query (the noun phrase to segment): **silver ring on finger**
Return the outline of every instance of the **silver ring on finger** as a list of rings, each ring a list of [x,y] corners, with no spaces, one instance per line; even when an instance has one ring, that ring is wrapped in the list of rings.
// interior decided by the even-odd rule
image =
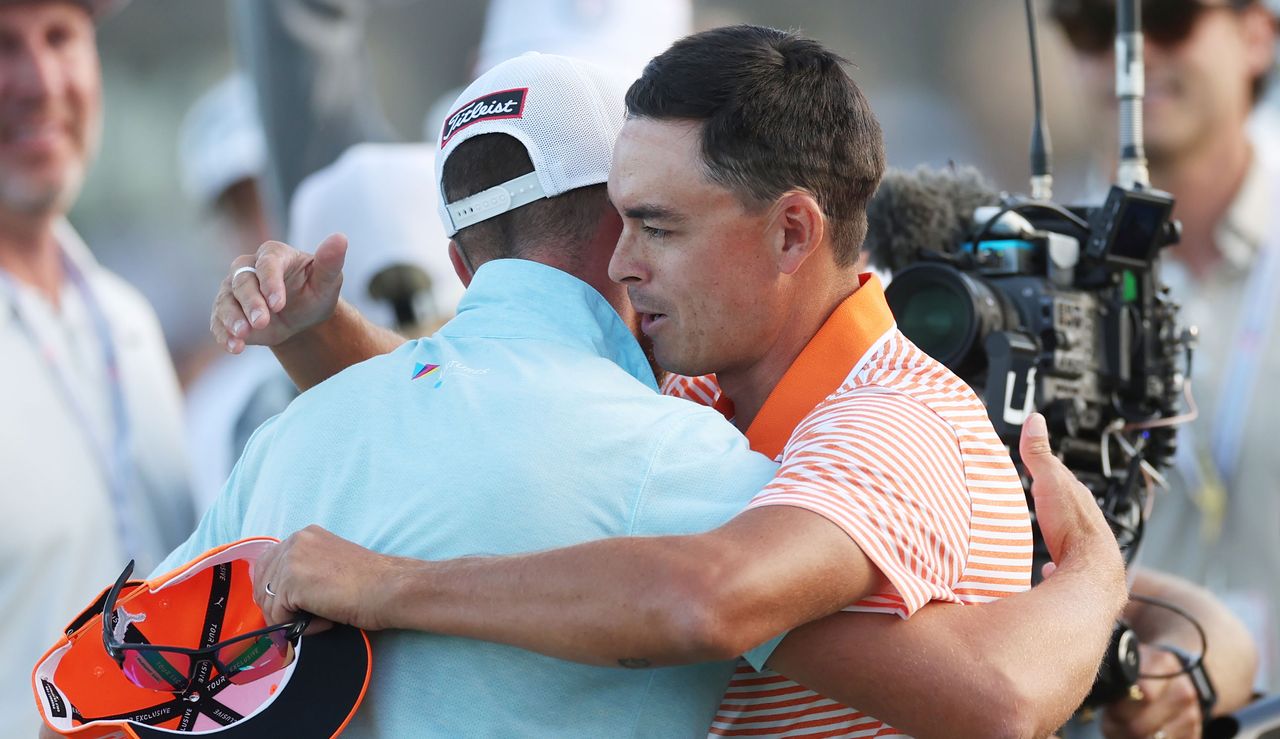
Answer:
[[[267,595],[271,597],[275,597],[276,593],[272,590],[270,581],[265,584],[264,589]],[[1163,734],[1156,739],[1164,739]]]
[[[242,266],[234,271],[231,278],[234,283],[235,278],[244,273],[251,273],[257,276],[257,269],[253,266]]]
[[[1152,734],[1151,739],[1167,739],[1167,734],[1163,729],[1159,729]]]

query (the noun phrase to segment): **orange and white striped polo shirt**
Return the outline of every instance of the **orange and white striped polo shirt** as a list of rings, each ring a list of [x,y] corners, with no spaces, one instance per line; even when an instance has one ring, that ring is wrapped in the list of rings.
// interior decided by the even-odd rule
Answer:
[[[893,614],[905,618],[931,600],[973,604],[1029,589],[1032,545],[1029,517],[1021,482],[981,403],[971,389],[948,369],[919,350],[898,331],[877,278],[863,274],[861,287],[838,307],[779,382],[746,433],[752,447],[782,463],[776,477],[748,506],[789,505],[816,512],[842,528],[885,575],[891,587],[845,609]],[[871,737],[902,736],[883,722],[825,698],[767,669],[758,672],[742,659],[710,730],[711,737]],[[711,406],[732,417],[732,403],[722,396],[713,376],[693,378],[669,376],[663,391]]]

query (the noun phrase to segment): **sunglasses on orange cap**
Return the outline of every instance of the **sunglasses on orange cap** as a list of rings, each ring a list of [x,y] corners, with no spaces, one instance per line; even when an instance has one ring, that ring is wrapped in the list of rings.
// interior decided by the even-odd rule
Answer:
[[[103,601],[103,647],[130,682],[141,688],[164,692],[183,693],[197,682],[208,682],[210,675],[200,669],[203,663],[210,663],[222,678],[234,684],[248,683],[287,667],[294,659],[294,647],[311,620],[307,614],[292,622],[256,629],[223,641],[217,641],[230,592],[231,563],[215,564],[201,638],[204,646],[193,648],[151,644],[139,626],[147,617],[128,613],[126,608],[116,606],[117,598],[135,567],[131,560]]]

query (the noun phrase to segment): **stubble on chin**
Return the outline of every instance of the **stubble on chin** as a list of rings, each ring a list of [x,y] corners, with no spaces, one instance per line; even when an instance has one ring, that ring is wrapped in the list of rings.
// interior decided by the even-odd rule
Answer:
[[[62,215],[69,211],[81,191],[85,179],[86,167],[81,163],[71,164],[57,181],[42,181],[19,172],[0,173],[0,207],[15,213],[30,216]]]
[[[59,175],[46,179],[35,175],[0,167],[0,208],[13,213],[29,216],[63,216],[70,210],[81,193],[90,164],[95,161],[100,148],[103,131],[103,122],[100,115],[89,115],[78,135],[72,137],[78,141],[73,143],[73,152]]]
[[[638,334],[638,339],[647,361],[655,376],[656,382],[660,388],[669,373],[659,364],[655,355],[652,340],[643,334]]]

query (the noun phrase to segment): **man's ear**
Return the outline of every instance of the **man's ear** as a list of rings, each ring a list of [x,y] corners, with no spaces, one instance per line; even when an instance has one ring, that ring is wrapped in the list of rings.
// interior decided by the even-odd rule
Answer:
[[[778,270],[784,274],[794,274],[808,258],[822,247],[826,237],[827,222],[821,208],[812,194],[804,191],[791,191],[781,196],[774,206],[775,218],[773,222],[780,234],[777,246]]]
[[[456,241],[451,239],[448,245],[449,258],[457,276],[465,287],[469,287],[473,274]]]
[[[1272,67],[1275,61],[1277,34],[1277,28],[1275,19],[1264,3],[1256,3],[1241,10],[1241,20],[1249,62],[1254,76],[1263,74]]]

